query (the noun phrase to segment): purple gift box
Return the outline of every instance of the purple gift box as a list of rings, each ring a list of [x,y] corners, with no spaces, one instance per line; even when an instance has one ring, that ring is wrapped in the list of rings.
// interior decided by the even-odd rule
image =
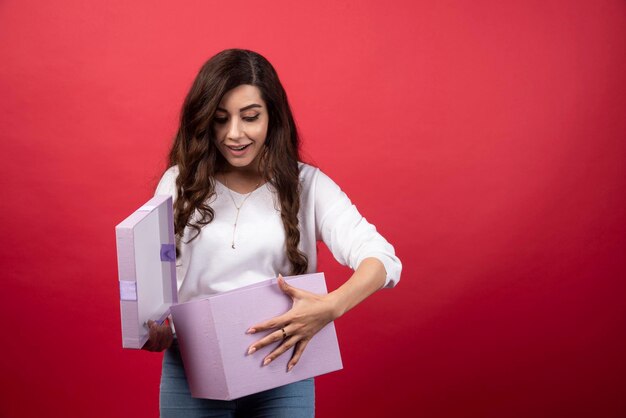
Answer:
[[[246,354],[248,347],[268,333],[245,334],[246,330],[256,323],[282,314],[291,308],[291,299],[280,290],[274,278],[257,284],[172,306],[171,311],[192,396],[202,398],[229,400],[341,369],[342,365],[334,323],[330,323],[314,336],[307,346],[298,364],[288,373],[287,364],[293,352],[293,348],[280,356],[267,366],[262,366],[263,360],[280,342],[269,345],[250,355]],[[289,285],[318,294],[327,293],[323,272],[285,278]]]
[[[141,348],[147,339],[148,332],[144,324],[148,319],[161,321],[171,312],[191,393],[193,397],[224,400],[230,400],[341,369],[342,365],[334,323],[329,323],[310,341],[298,363],[291,371],[287,373],[287,364],[293,352],[293,348],[266,366],[262,366],[263,360],[280,342],[269,345],[248,356],[247,348],[268,333],[245,334],[246,330],[252,325],[282,314],[291,308],[291,300],[278,287],[275,278],[234,290],[177,304],[174,239],[171,196],[156,196],[116,227],[120,284],[123,348]],[[284,278],[290,285],[318,294],[327,293],[323,272]]]
[[[172,200],[171,196],[155,196],[127,218],[115,227],[116,234],[122,333],[122,344],[124,348],[140,349],[148,339],[147,320],[161,322],[168,316],[170,306],[177,301],[176,275],[175,264],[176,259],[173,221]]]

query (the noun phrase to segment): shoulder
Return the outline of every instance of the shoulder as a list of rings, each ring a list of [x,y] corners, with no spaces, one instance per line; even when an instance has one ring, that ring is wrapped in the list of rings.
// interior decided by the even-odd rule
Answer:
[[[176,191],[176,180],[179,174],[178,166],[175,165],[167,169],[162,176],[157,186],[156,190],[155,195],[163,194],[167,194],[171,195],[175,197]]]
[[[300,173],[300,181],[302,185],[302,190],[305,195],[313,195],[317,201],[319,198],[333,200],[331,199],[338,197],[342,192],[340,188],[331,178],[318,168],[305,163],[299,163]]]
[[[313,191],[316,179],[320,171],[317,167],[301,162],[298,163],[299,169],[299,178],[302,189],[302,193],[307,194]]]
[[[179,173],[179,169],[177,165],[175,165],[170,167],[165,171],[163,176],[170,176],[175,178],[177,177]]]
[[[327,184],[330,183],[335,184],[333,180],[320,169],[317,167],[299,161],[300,177],[301,182],[314,184],[317,183]]]
[[[298,162],[298,165],[300,173],[300,177],[301,181],[306,181],[311,179],[315,177],[320,170],[318,168],[308,164],[302,162]]]

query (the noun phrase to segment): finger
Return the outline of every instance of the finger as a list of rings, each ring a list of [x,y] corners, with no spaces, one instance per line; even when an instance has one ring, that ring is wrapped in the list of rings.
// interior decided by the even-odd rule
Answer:
[[[297,337],[293,336],[285,340],[284,343],[279,346],[267,356],[265,358],[263,362],[263,366],[266,366],[276,359],[278,357],[287,351],[295,346],[298,341]]]
[[[297,289],[292,286],[288,284],[281,274],[280,273],[277,279],[277,282],[281,291],[292,298],[292,299],[296,297]]]
[[[282,275],[278,275],[277,282],[281,291],[292,298],[293,299],[298,297],[299,293],[301,290],[287,283],[287,282],[283,277]]]
[[[278,330],[267,335],[267,336],[251,345],[248,349],[248,355],[249,355],[262,348],[270,344],[275,343],[284,339],[283,334],[282,328]]]
[[[277,280],[279,287],[283,293],[291,297],[294,303],[296,299],[300,299],[304,298],[308,295],[309,296],[313,294],[302,289],[293,286],[287,283],[287,281],[280,274]]]
[[[245,332],[248,334],[253,334],[257,332],[262,331],[283,327],[291,321],[289,310],[288,312],[261,323],[252,326]]]
[[[296,345],[293,355],[288,364],[287,369],[288,372],[292,370],[298,362],[300,359],[309,341],[310,340],[304,340],[304,339],[299,341]]]
[[[156,331],[156,335],[154,343],[155,347],[157,350],[161,350],[163,348],[165,340],[165,336],[166,332],[161,326],[157,326],[155,327]]]
[[[141,348],[147,351],[155,351],[155,345],[153,339],[149,338],[145,343],[143,347]]]
[[[157,332],[154,321],[149,320],[147,324],[148,326],[148,330],[149,340],[152,341],[156,338]]]
[[[169,325],[165,324],[159,324],[152,320],[148,320],[147,323],[149,331],[148,340],[142,348],[148,351],[162,351],[170,346],[172,342],[173,338],[173,334]]]
[[[156,347],[155,346],[156,351],[162,351],[170,347],[170,341],[168,338],[166,334],[161,334],[158,340],[155,345]]]

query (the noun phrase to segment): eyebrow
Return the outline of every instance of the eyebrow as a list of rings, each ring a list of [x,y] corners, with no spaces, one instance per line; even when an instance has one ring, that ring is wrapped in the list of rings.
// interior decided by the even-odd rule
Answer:
[[[240,109],[240,112],[242,112],[252,108],[262,108],[262,105],[258,104],[251,104]],[[221,111],[227,113],[228,113],[227,110],[220,107],[217,107],[216,111]]]

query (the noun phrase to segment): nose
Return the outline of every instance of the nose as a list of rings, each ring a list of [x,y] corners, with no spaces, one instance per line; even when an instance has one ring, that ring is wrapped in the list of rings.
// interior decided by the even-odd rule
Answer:
[[[229,123],[227,135],[228,139],[236,140],[241,138],[243,135],[243,131],[241,123],[241,120],[238,118],[232,117]]]

